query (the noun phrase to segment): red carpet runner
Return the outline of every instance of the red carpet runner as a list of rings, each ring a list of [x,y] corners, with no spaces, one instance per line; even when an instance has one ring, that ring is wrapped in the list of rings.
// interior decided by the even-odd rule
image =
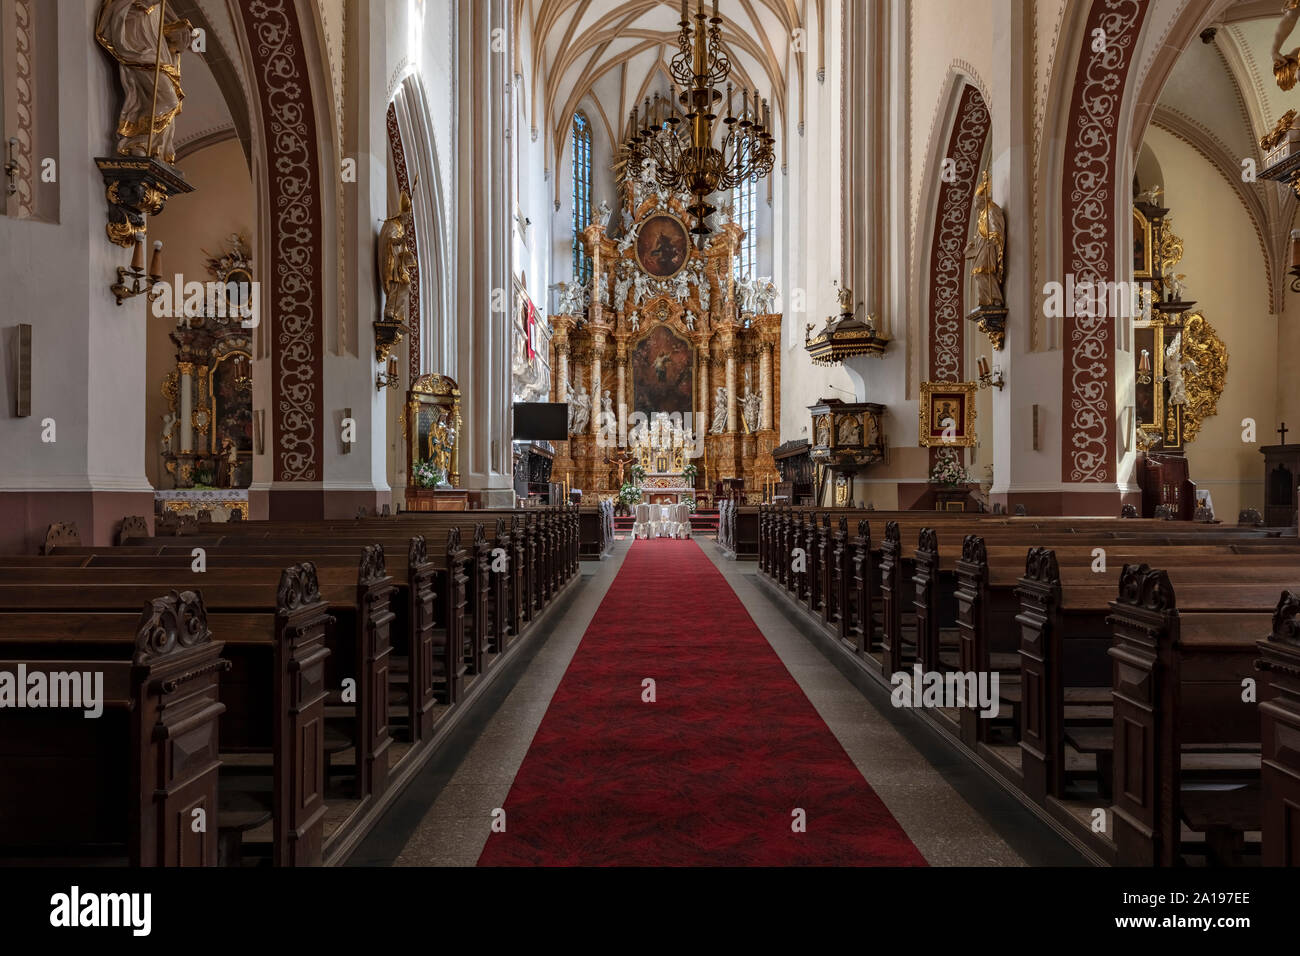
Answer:
[[[695,542],[660,539],[635,543],[577,650],[520,768],[506,802],[506,832],[490,835],[479,865],[925,865],[922,856],[856,768],[750,618],[739,598]],[[654,679],[657,703],[643,702],[643,679]],[[806,832],[794,832],[796,808],[805,812]]]

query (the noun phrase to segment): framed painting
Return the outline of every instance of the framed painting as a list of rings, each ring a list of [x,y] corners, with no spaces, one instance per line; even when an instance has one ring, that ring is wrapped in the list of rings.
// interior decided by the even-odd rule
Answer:
[[[922,382],[920,394],[919,433],[921,447],[974,447],[976,440],[975,421],[976,417],[975,398],[978,391],[978,383],[938,382]]]
[[[1152,225],[1143,213],[1135,208],[1133,212],[1133,242],[1134,246],[1133,263],[1133,273],[1135,279],[1151,279],[1155,278],[1153,271]]]
[[[649,217],[642,223],[635,245],[635,255],[638,266],[647,274],[658,279],[667,279],[675,276],[689,263],[691,246],[689,235],[683,223],[676,216],[660,213]]]
[[[694,349],[689,342],[677,336],[669,326],[660,324],[654,327],[632,347],[629,357],[632,386],[632,410],[651,418],[658,413],[682,415],[682,421],[689,421],[694,409]]]

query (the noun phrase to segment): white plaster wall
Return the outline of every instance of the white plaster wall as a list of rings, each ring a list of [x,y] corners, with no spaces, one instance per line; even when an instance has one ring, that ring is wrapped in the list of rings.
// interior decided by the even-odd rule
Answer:
[[[49,223],[0,217],[0,288],[5,290],[0,315],[5,361],[0,363],[0,386],[6,397],[0,416],[0,489],[81,490],[147,490],[143,467],[144,437],[138,424],[144,417],[146,381],[144,371],[146,328],[143,298],[117,308],[107,288],[116,279],[115,266],[128,264],[130,253],[110,243],[104,232],[107,204],[93,157],[111,154],[117,82],[105,58],[89,47],[97,7],[78,0],[59,0],[59,65],[58,102],[61,127],[58,156],[60,223]],[[17,323],[33,324],[33,415],[29,418],[13,418],[14,382],[12,328]],[[41,421],[47,417],[56,420],[56,443],[41,442]]]

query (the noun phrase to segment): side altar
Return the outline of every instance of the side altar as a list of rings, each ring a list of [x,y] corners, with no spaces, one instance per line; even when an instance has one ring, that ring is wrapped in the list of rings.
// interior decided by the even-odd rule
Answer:
[[[764,484],[778,475],[772,455],[778,440],[781,315],[772,311],[777,293],[770,280],[735,277],[735,261],[745,232],[732,221],[722,222],[702,246],[693,244],[688,229],[687,195],[674,195],[656,185],[650,163],[638,178],[623,181],[624,209],[621,234],[611,234],[607,205],[581,235],[592,269],[591,281],[583,286],[560,285],[551,341],[552,401],[570,404],[569,441],[558,443],[554,471],[591,497],[608,497],[619,492],[626,464],[636,457],[647,473],[643,485],[648,500],[676,501],[726,481],[757,502]],[[666,421],[680,433],[682,461],[659,463],[645,458],[644,430],[655,421]],[[694,481],[687,482],[682,471],[688,462],[698,468]]]

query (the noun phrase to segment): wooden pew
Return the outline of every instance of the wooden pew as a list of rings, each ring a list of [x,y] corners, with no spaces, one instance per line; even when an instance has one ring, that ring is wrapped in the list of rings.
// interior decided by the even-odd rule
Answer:
[[[1,623],[0,672],[16,681],[20,665],[29,673],[92,672],[102,675],[103,714],[90,720],[75,710],[0,708],[0,778],[5,779],[5,810],[0,815],[0,845],[9,859],[27,855],[44,860],[83,861],[107,848],[120,847],[130,866],[213,866],[217,863],[218,719],[225,707],[218,700],[218,673],[228,666],[221,641],[214,641],[200,596],[190,591],[151,598],[133,621],[127,616],[79,615],[75,632],[99,652],[91,656],[60,654],[42,658],[21,652],[27,648],[47,651],[58,645],[60,634],[46,625],[36,634]],[[208,825],[196,829],[197,811]],[[98,795],[88,804],[87,793]]]
[[[324,839],[324,742],[325,634],[333,619],[321,596],[314,566],[307,562],[284,570],[274,585],[261,576],[236,584],[205,584],[201,592],[207,622],[225,637],[222,650],[233,667],[223,686],[222,740],[229,751],[272,753],[273,861],[278,865],[319,865]],[[144,571],[131,584],[14,582],[17,573],[10,568],[0,576],[0,650],[29,654],[40,648],[61,647],[64,653],[83,654],[116,638],[89,631],[67,616],[116,620],[118,635],[129,616],[121,613],[141,604],[170,572]],[[194,584],[194,574],[174,578],[175,583]],[[67,570],[74,579],[85,571]]]
[[[1259,585],[1232,587],[1211,595],[1208,588],[1184,589],[1181,609],[1168,572],[1144,565],[1126,566],[1121,574],[1118,597],[1111,603],[1115,645],[1108,650],[1113,662],[1114,838],[1119,864],[1175,866],[1183,853],[1182,824],[1204,833],[1211,862],[1226,863],[1238,856],[1243,832],[1262,829],[1258,771],[1248,774],[1247,785],[1233,790],[1184,790],[1190,747],[1200,747],[1201,775],[1213,781],[1232,779],[1214,757],[1260,743],[1261,716],[1255,703],[1243,702],[1243,680],[1252,675],[1261,635],[1269,633],[1272,617],[1268,595],[1277,589]]]
[[[1266,678],[1260,695],[1261,739],[1261,757],[1262,863],[1267,866],[1300,866],[1300,593],[1284,590],[1274,611],[1269,639],[1259,642],[1257,668]]]

